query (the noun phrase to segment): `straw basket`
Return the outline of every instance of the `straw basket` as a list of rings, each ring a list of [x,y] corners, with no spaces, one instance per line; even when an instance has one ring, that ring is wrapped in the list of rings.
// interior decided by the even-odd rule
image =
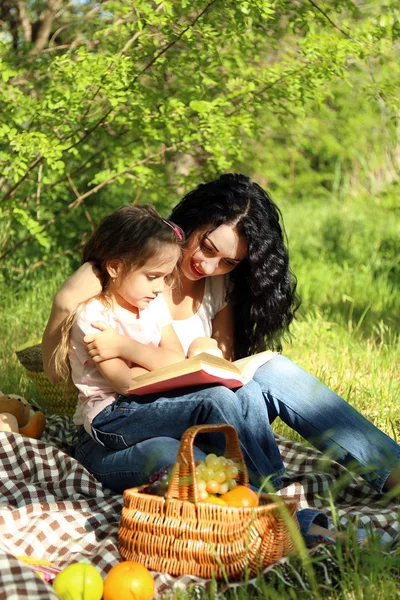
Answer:
[[[53,385],[48,379],[44,371],[40,340],[33,340],[16,349],[16,354],[20,362],[25,369],[28,376],[40,394],[43,400],[43,407],[48,414],[59,414],[71,416],[74,414],[78,398],[76,391],[70,392],[66,392],[62,386],[57,384]]]
[[[231,425],[199,425],[189,428],[183,435],[166,496],[162,497],[141,493],[146,486],[125,490],[121,521],[119,527],[119,550],[123,558],[141,563],[150,569],[176,575],[190,574],[204,578],[229,579],[238,579],[246,572],[253,575],[261,568],[289,553],[294,547],[286,526],[282,509],[298,524],[295,513],[297,506],[296,500],[279,498],[279,503],[266,494],[260,494],[260,506],[253,508],[232,507],[209,503],[199,502],[193,452],[194,439],[198,433],[223,432],[227,438],[225,456],[235,461],[239,468],[238,484],[248,485],[248,475],[236,431]]]

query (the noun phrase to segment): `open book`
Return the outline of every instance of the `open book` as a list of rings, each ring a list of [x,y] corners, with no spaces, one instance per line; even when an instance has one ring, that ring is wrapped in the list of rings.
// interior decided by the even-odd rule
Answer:
[[[202,353],[194,357],[185,360],[150,372],[139,376],[132,380],[132,384],[127,394],[143,395],[162,392],[192,386],[221,384],[230,389],[240,387],[251,379],[257,369],[274,357],[278,353],[270,351],[265,351],[260,353],[231,362],[222,358],[206,353]]]

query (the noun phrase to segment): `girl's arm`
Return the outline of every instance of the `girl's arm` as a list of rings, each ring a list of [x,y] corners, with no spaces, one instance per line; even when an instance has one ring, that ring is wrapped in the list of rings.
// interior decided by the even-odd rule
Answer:
[[[146,369],[141,369],[137,367],[130,368],[122,359],[114,358],[103,362],[96,365],[98,370],[111,385],[114,390],[120,394],[127,395],[127,391],[130,389],[133,378],[143,373],[148,372]]]
[[[114,358],[124,358],[133,362],[133,356],[135,352],[136,342],[126,335],[118,333],[116,330],[103,321],[93,321],[90,326],[100,331],[97,333],[90,333],[84,336],[84,342],[86,343],[88,352],[92,360],[97,364]]]
[[[57,292],[54,298],[50,315],[42,340],[43,365],[46,374],[52,383],[57,383],[57,378],[55,374],[52,358],[54,351],[61,339],[61,329],[64,321],[77,307],[81,303],[97,294],[101,291],[101,284],[95,273],[93,265],[89,263],[84,263],[73,275],[68,278]]]
[[[143,344],[139,342],[135,342],[131,349],[133,350],[131,361],[151,371],[178,362],[183,361],[185,358],[182,346],[174,329],[171,323],[162,328],[162,334],[160,343],[158,347]]]
[[[139,365],[131,368],[120,358],[114,358],[97,363],[96,365],[101,374],[105,377],[116,391],[121,394],[125,395],[131,386],[132,380],[134,377],[146,372],[184,360],[184,355],[182,347],[171,323],[162,329],[162,335],[159,347],[143,344],[134,340],[130,339],[132,350],[137,343],[139,351],[135,358],[129,359]],[[91,336],[89,333],[84,339]]]
[[[98,334],[89,333],[85,336],[84,341],[87,345],[88,352],[92,360],[97,364],[118,357],[124,358],[132,362],[140,365],[148,370],[153,370],[185,359],[184,352],[172,324],[163,327],[161,339],[160,343],[158,347],[147,345],[120,334],[103,322],[95,322],[91,324],[102,332]]]

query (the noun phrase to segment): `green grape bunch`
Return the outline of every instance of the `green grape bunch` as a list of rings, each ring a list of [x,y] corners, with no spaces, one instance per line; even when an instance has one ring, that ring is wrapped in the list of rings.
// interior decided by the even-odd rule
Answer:
[[[236,480],[239,474],[239,469],[233,460],[211,453],[206,456],[204,461],[196,461],[196,476],[197,488],[199,495],[199,500],[203,501],[207,499],[209,495],[222,495],[234,488],[237,484]]]

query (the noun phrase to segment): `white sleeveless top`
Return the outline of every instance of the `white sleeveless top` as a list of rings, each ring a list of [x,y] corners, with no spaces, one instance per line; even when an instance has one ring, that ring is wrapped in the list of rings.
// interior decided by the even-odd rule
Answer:
[[[225,299],[227,291],[228,279],[222,275],[217,276],[207,277],[205,281],[205,287],[202,302],[198,310],[193,316],[186,319],[172,321],[174,329],[182,345],[186,356],[189,347],[193,340],[199,337],[211,337],[212,331],[212,322],[215,316],[225,307],[227,303]]]

